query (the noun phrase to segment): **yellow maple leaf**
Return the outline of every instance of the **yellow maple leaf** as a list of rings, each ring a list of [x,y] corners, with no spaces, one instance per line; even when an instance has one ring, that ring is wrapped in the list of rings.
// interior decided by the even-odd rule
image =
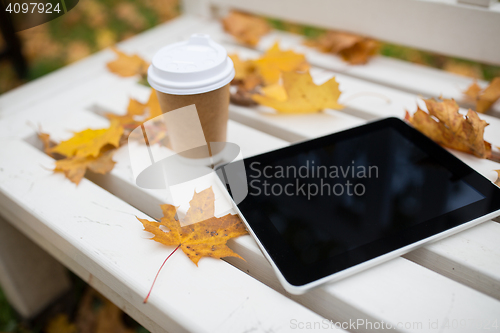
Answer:
[[[241,80],[245,79],[248,75],[250,75],[254,73],[256,68],[252,60],[241,60],[238,54],[229,54],[228,56],[230,57],[233,62],[233,63],[235,70],[235,75],[234,79],[237,80]]]
[[[500,77],[497,77],[492,80],[490,84],[487,88],[483,90],[477,83],[473,83],[464,93],[470,100],[476,103],[476,111],[480,113],[485,113],[500,97]]]
[[[233,257],[242,258],[230,249],[226,244],[229,239],[247,234],[245,227],[238,215],[228,214],[219,218],[213,216],[214,211],[213,207],[214,195],[211,187],[194,195],[184,221],[202,221],[183,226],[175,219],[176,213],[176,208],[168,203],[161,206],[164,215],[159,222],[138,218],[143,225],[145,230],[154,234],[153,240],[169,246],[179,246],[186,255],[197,265],[199,261],[202,257],[210,257],[218,259],[224,257]],[[168,228],[168,232],[163,231],[160,226]]]
[[[116,163],[111,159],[116,149],[112,149],[101,153],[97,158],[92,156],[78,157],[70,157],[56,161],[54,172],[62,172],[72,182],[78,185],[81,180],[85,175],[87,169],[97,173],[104,174],[111,171]]]
[[[118,58],[108,63],[107,64],[108,69],[112,72],[123,77],[127,77],[137,75],[146,75],[149,65],[146,61],[136,54],[132,55],[128,55],[122,52],[115,48],[112,50],[117,54]]]
[[[459,113],[459,107],[454,100],[445,99],[441,102],[431,99],[425,100],[428,111],[427,113],[419,108],[412,117],[407,111],[405,119],[413,125],[417,129],[439,144],[446,147],[469,153],[481,158],[489,158],[491,155],[491,144],[483,140],[484,130],[487,125],[486,121],[482,120],[478,117],[477,113],[470,109],[465,117]]]
[[[254,46],[258,43],[261,37],[269,32],[270,28],[266,20],[262,18],[247,14],[241,13],[242,12],[231,11],[222,21],[223,26],[226,31],[242,43]]]
[[[339,84],[332,78],[319,86],[314,83],[309,72],[305,73],[287,72],[283,73],[283,90],[281,90],[275,86],[263,91],[272,95],[262,95],[256,94],[251,97],[258,103],[275,109],[279,112],[292,114],[303,113],[311,113],[320,111],[327,108],[334,109],[340,109],[344,107],[338,103],[338,99],[341,93],[339,89]],[[284,89],[287,99],[283,100],[283,91]]]
[[[85,157],[89,156],[96,157],[99,155],[101,148],[109,144],[115,147],[118,147],[121,136],[123,133],[123,128],[117,120],[113,120],[109,128],[103,129],[88,129],[74,134],[74,136],[68,140],[62,142],[50,149],[51,152],[55,152],[63,155],[67,157]]]
[[[271,98],[277,101],[285,101],[289,98],[285,89],[281,84],[277,83],[274,84],[270,85],[269,85],[265,87],[261,88],[261,91],[264,96]]]
[[[304,55],[295,52],[291,50],[282,51],[277,41],[262,57],[254,61],[255,66],[258,73],[262,78],[265,84],[268,85],[273,84],[278,82],[280,78],[281,72],[296,71],[307,71],[310,67]]]

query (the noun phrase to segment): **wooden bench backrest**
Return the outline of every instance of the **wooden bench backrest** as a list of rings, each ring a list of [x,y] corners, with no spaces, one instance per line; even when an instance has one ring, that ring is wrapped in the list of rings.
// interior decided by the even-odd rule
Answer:
[[[500,65],[500,2],[483,0],[456,0],[184,0],[184,12],[209,16],[214,14],[217,8],[231,8],[297,23],[329,29],[342,30],[372,37],[381,40],[447,55],[491,64]],[[477,4],[466,4],[466,2]]]

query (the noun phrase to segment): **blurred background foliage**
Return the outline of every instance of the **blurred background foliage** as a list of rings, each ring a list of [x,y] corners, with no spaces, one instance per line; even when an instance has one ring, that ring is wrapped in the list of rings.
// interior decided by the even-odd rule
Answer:
[[[379,53],[385,56],[394,58],[440,69],[457,74],[470,77],[477,79],[483,79],[489,81],[496,77],[500,76],[500,67],[491,65],[483,64],[463,59],[455,58],[399,45],[388,43],[382,41]],[[268,19],[271,26],[275,29],[292,32],[306,36],[308,38],[315,38],[324,34],[326,30],[314,27],[301,25],[272,19]]]
[[[85,57],[99,50],[113,45],[134,35],[171,19],[179,14],[179,0],[80,0],[76,7],[63,16],[44,24],[17,33],[23,46],[23,52],[28,62],[29,69],[27,78],[23,80],[18,79],[10,63],[6,61],[0,62],[0,94],[31,80],[38,78],[55,70]],[[0,49],[2,49],[3,40],[0,34]]]
[[[0,62],[0,94],[80,59],[100,50],[173,18],[180,14],[179,0],[80,0],[77,6],[65,15],[47,23],[18,33],[23,45],[23,51],[28,61],[29,70],[28,77],[23,80],[18,79],[10,63],[6,61]],[[490,80],[495,77],[500,76],[500,67],[482,64],[460,59],[448,57],[388,43],[381,43],[380,53],[383,55],[437,68],[458,74],[480,79]],[[295,24],[278,20],[268,19],[273,28],[301,34],[311,38],[318,36],[324,33],[323,29]],[[0,35],[0,50],[3,42]]]

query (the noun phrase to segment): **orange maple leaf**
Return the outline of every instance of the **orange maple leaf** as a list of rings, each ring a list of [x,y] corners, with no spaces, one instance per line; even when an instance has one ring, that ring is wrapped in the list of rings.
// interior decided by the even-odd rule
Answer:
[[[454,100],[446,99],[441,102],[431,99],[425,100],[428,111],[427,113],[419,108],[412,117],[406,110],[405,119],[417,129],[439,144],[446,147],[469,153],[481,158],[491,158],[491,144],[483,140],[484,130],[487,125],[486,121],[480,119],[476,112],[470,109],[465,117],[459,113],[459,107]]]
[[[120,76],[125,77],[133,76],[138,74],[144,76],[147,74],[147,70],[150,64],[136,54],[132,55],[128,55],[122,52],[115,48],[111,49],[117,54],[118,58],[108,63],[107,64],[108,69],[112,72]]]
[[[320,85],[315,85],[309,72],[305,73],[285,72],[283,75],[283,86],[279,85],[274,85],[268,86],[262,89],[263,95],[255,94],[252,97],[257,103],[271,107],[282,113],[296,114],[297,113],[312,113],[320,111],[327,108],[336,109],[340,109],[344,107],[338,103],[338,99],[341,93],[339,89],[339,84],[332,78],[326,82]]]
[[[197,265],[199,261],[202,257],[210,257],[218,259],[224,257],[235,257],[243,259],[226,245],[227,241],[232,238],[247,234],[245,227],[238,215],[228,214],[219,218],[213,216],[214,212],[214,195],[211,187],[198,193],[195,192],[193,198],[190,202],[190,207],[183,222],[188,223],[194,221],[202,221],[182,226],[176,218],[176,207],[168,204],[161,205],[162,210],[164,215],[159,222],[137,218],[143,225],[145,230],[154,234],[153,240],[169,246],[179,246],[186,255]],[[168,232],[163,231],[160,226],[168,228]]]
[[[226,31],[242,43],[253,46],[257,44],[262,36],[268,33],[270,29],[269,24],[262,18],[247,14],[235,11],[231,11],[222,21],[223,26]]]
[[[350,33],[335,31],[328,31],[327,33],[314,40],[310,40],[305,42],[306,45],[318,48],[321,51],[339,55],[346,61],[353,65],[364,64],[369,60],[369,58],[377,53],[379,47],[379,43],[372,39]]]
[[[473,83],[464,93],[468,98],[472,102],[476,103],[476,111],[480,113],[485,113],[500,97],[500,77],[495,77],[491,82],[489,86],[483,90],[477,83]]]

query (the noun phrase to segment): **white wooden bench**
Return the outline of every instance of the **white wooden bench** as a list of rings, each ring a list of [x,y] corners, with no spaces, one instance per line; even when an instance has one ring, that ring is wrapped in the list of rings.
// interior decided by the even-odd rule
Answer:
[[[103,111],[124,113],[130,96],[145,101],[151,90],[137,83],[137,78],[121,78],[107,71],[105,64],[116,56],[108,49],[0,96],[0,283],[17,310],[26,317],[31,317],[70,286],[56,259],[107,297],[152,332],[282,332],[308,330],[306,325],[323,326],[328,319],[345,326],[337,331],[370,331],[370,326],[352,326],[351,322],[389,323],[400,332],[474,332],[487,326],[494,331],[499,329],[492,326],[500,317],[500,224],[490,221],[338,282],[327,285],[300,296],[288,295],[279,284],[271,268],[250,236],[236,238],[229,245],[247,260],[201,260],[198,268],[185,256],[179,254],[172,257],[160,276],[148,304],[142,303],[158,268],[171,250],[150,240],[135,217],[158,217],[158,205],[163,199],[163,193],[137,187],[131,174],[127,147],[121,148],[114,158],[118,163],[112,172],[106,175],[89,174],[77,187],[59,174],[52,174],[53,160],[42,152],[36,134],[38,124],[57,141],[68,138],[71,131],[105,127],[109,122],[99,114]],[[415,110],[420,95],[452,97],[466,107],[461,93],[473,80],[437,70],[378,56],[364,66],[349,66],[333,55],[323,54],[301,45],[301,36],[275,31],[264,37],[254,49],[238,45],[222,28],[217,18],[230,7],[302,23],[347,30],[390,41],[500,65],[500,3],[494,3],[489,8],[456,3],[452,0],[309,0],[267,1],[191,0],[185,2],[185,15],[119,44],[120,50],[138,54],[149,60],[162,45],[185,39],[195,32],[208,33],[230,51],[248,58],[260,54],[279,37],[283,48],[293,48],[305,54],[313,67],[311,73],[317,82],[336,75],[347,107],[341,111],[329,110],[314,115],[272,116],[257,107],[250,108],[231,105],[227,140],[237,143],[245,156],[272,150],[298,140],[312,138],[362,124],[368,120],[389,116],[404,117],[404,109]],[[492,181],[500,164],[453,151],[456,155]],[[500,146],[500,119],[481,114],[490,123],[484,138]],[[391,101],[368,96],[349,100],[349,96],[362,91],[376,92],[385,96]],[[500,112],[498,102],[492,112]]]

